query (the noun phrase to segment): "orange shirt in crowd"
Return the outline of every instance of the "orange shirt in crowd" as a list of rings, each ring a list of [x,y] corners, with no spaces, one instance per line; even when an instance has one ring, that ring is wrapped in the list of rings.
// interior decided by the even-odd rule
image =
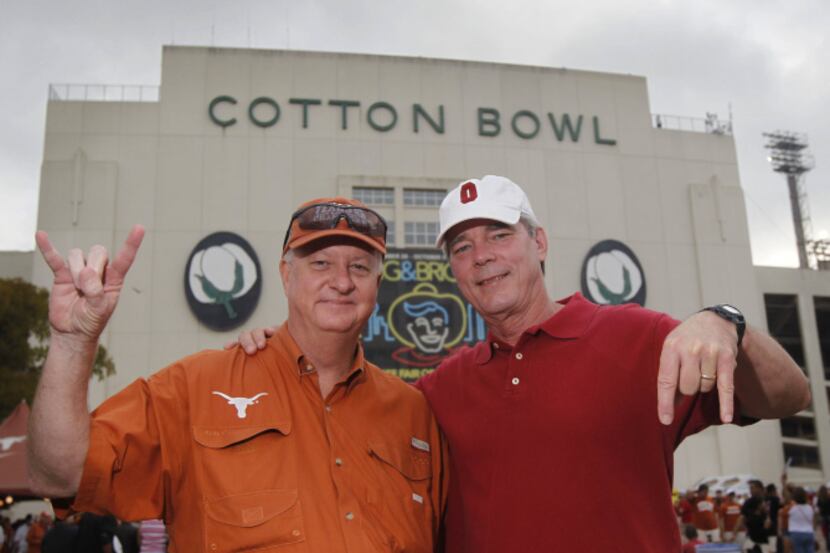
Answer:
[[[735,532],[735,528],[741,514],[741,505],[733,500],[726,499],[722,504],[720,510],[720,514],[723,524],[724,531],[729,532]]]
[[[713,530],[718,528],[718,523],[716,517],[714,500],[711,497],[707,496],[702,498],[700,497],[696,498],[693,503],[693,525],[699,530]]]
[[[35,520],[31,525],[27,534],[26,539],[28,546],[28,553],[40,553],[43,539],[47,530],[47,523],[40,520]]]
[[[444,469],[446,450],[422,392],[366,362],[358,345],[351,372],[323,399],[316,374],[283,324],[264,350],[250,357],[241,349],[202,352],[177,362],[145,380],[139,380],[105,402],[93,414],[88,455],[73,511],[109,512],[124,520],[163,518],[170,533],[170,552],[247,550],[279,548],[281,553],[316,551],[335,553],[399,550],[432,553],[437,537],[447,485]]]

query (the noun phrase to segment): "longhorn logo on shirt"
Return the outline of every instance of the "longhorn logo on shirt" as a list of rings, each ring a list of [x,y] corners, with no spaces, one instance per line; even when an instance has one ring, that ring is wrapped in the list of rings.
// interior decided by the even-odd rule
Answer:
[[[228,404],[233,405],[236,409],[238,418],[242,419],[247,417],[247,408],[252,405],[257,404],[259,398],[268,394],[264,392],[258,394],[250,398],[242,397],[231,397],[219,391],[213,391],[212,394],[220,396],[227,400]]]
[[[25,434],[21,436],[11,436],[0,439],[0,451],[4,452],[8,450],[17,443],[24,442],[26,438]]]

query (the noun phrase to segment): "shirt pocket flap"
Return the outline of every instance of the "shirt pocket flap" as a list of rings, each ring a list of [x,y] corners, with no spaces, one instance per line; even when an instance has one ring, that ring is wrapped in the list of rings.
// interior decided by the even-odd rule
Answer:
[[[392,445],[387,442],[380,440],[371,440],[368,445],[370,453],[374,455],[380,460],[396,469],[407,478],[411,480],[425,480],[431,477],[431,459],[429,453],[412,448]]]
[[[220,449],[246,440],[265,432],[274,431],[278,432],[283,435],[289,435],[292,425],[290,421],[285,421],[264,425],[240,427],[213,427],[195,426],[192,428],[194,440],[201,445],[206,447]]]
[[[248,528],[258,526],[291,509],[298,501],[298,490],[290,490],[274,489],[227,496],[219,499],[206,502],[205,511],[208,516],[216,521],[235,526]]]

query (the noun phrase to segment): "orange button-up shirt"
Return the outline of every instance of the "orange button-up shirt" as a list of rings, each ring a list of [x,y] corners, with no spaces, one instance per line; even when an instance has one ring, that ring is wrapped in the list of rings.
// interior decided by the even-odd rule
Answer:
[[[172,552],[277,550],[281,552],[364,553],[378,551],[431,552],[437,539],[447,485],[444,467],[446,452],[436,423],[421,392],[365,361],[359,346],[349,375],[323,399],[315,373],[283,324],[264,350],[250,357],[241,350],[203,352],[181,360],[145,380],[139,380],[105,402],[93,413],[89,450],[73,511],[109,512],[125,520],[163,518],[169,527]]]

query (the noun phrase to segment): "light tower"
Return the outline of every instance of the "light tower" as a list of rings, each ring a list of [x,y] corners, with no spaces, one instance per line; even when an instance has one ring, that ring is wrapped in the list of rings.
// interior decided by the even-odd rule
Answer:
[[[799,267],[804,268],[809,268],[808,245],[812,240],[809,215],[805,192],[802,185],[803,175],[814,167],[813,159],[807,150],[808,143],[806,135],[792,132],[777,131],[773,133],[762,133],[767,140],[765,146],[770,152],[768,159],[772,165],[774,171],[785,174],[787,179],[799,258]]]

